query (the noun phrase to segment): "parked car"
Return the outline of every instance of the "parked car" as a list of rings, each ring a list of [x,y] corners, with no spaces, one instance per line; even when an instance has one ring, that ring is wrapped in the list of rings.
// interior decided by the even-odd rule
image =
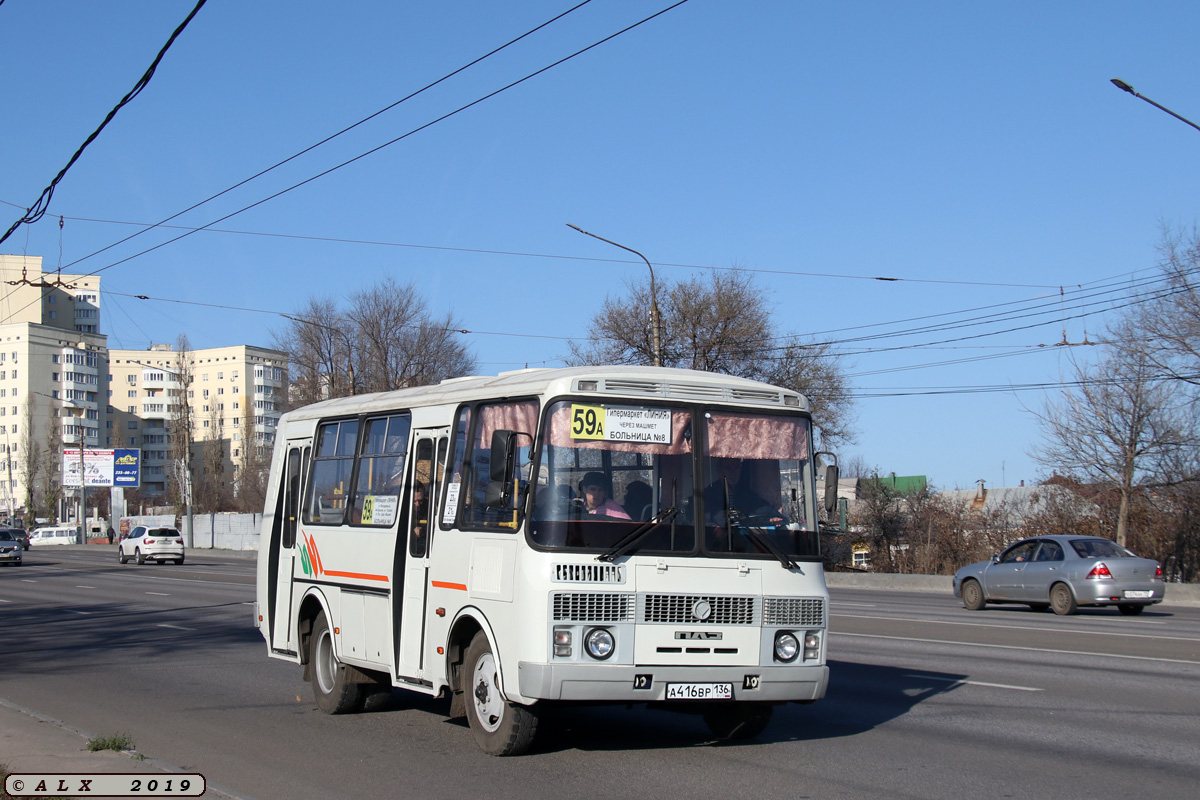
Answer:
[[[23,550],[27,550],[29,546],[29,540],[27,532],[23,529],[17,528],[6,528],[0,528],[0,531],[7,531],[21,546]]]
[[[19,566],[22,564],[22,558],[23,548],[21,544],[13,534],[8,529],[0,529],[0,563],[5,565],[12,564]]]
[[[34,530],[29,539],[29,546],[55,545],[69,545],[76,544],[78,540],[78,529],[73,526],[48,526]]]
[[[164,561],[173,561],[178,565],[183,564],[185,559],[184,544],[181,534],[173,528],[137,526],[119,543],[119,563],[124,564],[133,558],[139,564],[144,564],[147,560]]]
[[[1142,558],[1111,540],[1099,537],[1055,535],[1031,538],[1017,542],[989,561],[968,565],[958,570],[953,580],[954,592],[969,610],[980,610],[990,603],[1023,603],[1035,610],[1051,608],[1059,615],[1075,614],[1079,606],[1115,606],[1125,615],[1139,615],[1146,607],[1164,601],[1165,587],[1161,567],[1156,561]]]

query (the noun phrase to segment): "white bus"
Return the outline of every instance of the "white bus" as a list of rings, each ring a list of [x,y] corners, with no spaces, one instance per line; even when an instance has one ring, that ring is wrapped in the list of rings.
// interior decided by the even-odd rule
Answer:
[[[301,664],[321,710],[336,714],[367,708],[396,687],[450,698],[450,716],[466,716],[479,747],[494,755],[520,754],[533,742],[540,706],[561,701],[643,703],[699,713],[718,737],[750,737],[764,730],[777,703],[809,703],[825,695],[828,597],[819,549],[810,413],[806,398],[778,387],[710,373],[636,366],[513,371],[496,377],[451,379],[435,386],[329,400],[288,412],[279,422],[259,548],[256,619],[271,656]]]

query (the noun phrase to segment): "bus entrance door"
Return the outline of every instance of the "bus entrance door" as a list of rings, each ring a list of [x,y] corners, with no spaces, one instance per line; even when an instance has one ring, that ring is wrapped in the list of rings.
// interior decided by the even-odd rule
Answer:
[[[407,530],[399,532],[407,538],[407,551],[405,560],[398,659],[398,672],[400,677],[424,679],[425,675],[424,650],[429,561],[436,522],[435,515],[435,491],[443,484],[444,464],[449,428],[419,430],[415,431],[407,491]]]
[[[296,544],[303,479],[311,449],[309,441],[297,441],[288,443],[287,457],[281,479],[280,495],[283,502],[276,507],[276,518],[270,543],[269,595],[271,606],[267,614],[271,627],[271,641],[273,650],[291,653],[297,651],[291,627],[294,572],[296,561]]]

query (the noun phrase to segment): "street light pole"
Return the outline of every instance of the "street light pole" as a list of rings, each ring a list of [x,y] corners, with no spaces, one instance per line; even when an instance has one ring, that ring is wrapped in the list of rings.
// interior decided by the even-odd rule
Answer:
[[[650,262],[642,253],[626,246],[599,236],[570,223],[565,223],[571,228],[581,233],[637,255],[645,262],[649,270],[650,276],[651,308],[652,343],[653,365],[657,367],[662,367],[662,359],[659,318],[655,279],[653,268]]]
[[[1131,85],[1118,78],[1111,79],[1111,82],[1120,89],[1152,105],[1198,130],[1200,130],[1200,126],[1154,101],[1136,92]]]
[[[87,410],[86,406],[78,405],[66,406],[77,420],[77,426],[79,445],[79,503],[76,517],[77,527],[77,544],[86,544],[86,531],[84,525],[84,515],[86,510],[84,449],[85,445],[84,429],[83,422],[86,417]]]

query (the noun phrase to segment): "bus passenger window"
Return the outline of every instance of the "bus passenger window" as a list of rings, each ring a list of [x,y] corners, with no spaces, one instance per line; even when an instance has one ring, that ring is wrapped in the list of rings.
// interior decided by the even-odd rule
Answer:
[[[318,445],[313,461],[313,476],[308,488],[303,518],[304,523],[341,525],[344,520],[358,430],[358,420],[344,420],[322,424],[318,432]]]
[[[351,525],[390,527],[396,523],[401,494],[411,417],[405,413],[367,421],[359,459],[357,483],[351,514]]]

